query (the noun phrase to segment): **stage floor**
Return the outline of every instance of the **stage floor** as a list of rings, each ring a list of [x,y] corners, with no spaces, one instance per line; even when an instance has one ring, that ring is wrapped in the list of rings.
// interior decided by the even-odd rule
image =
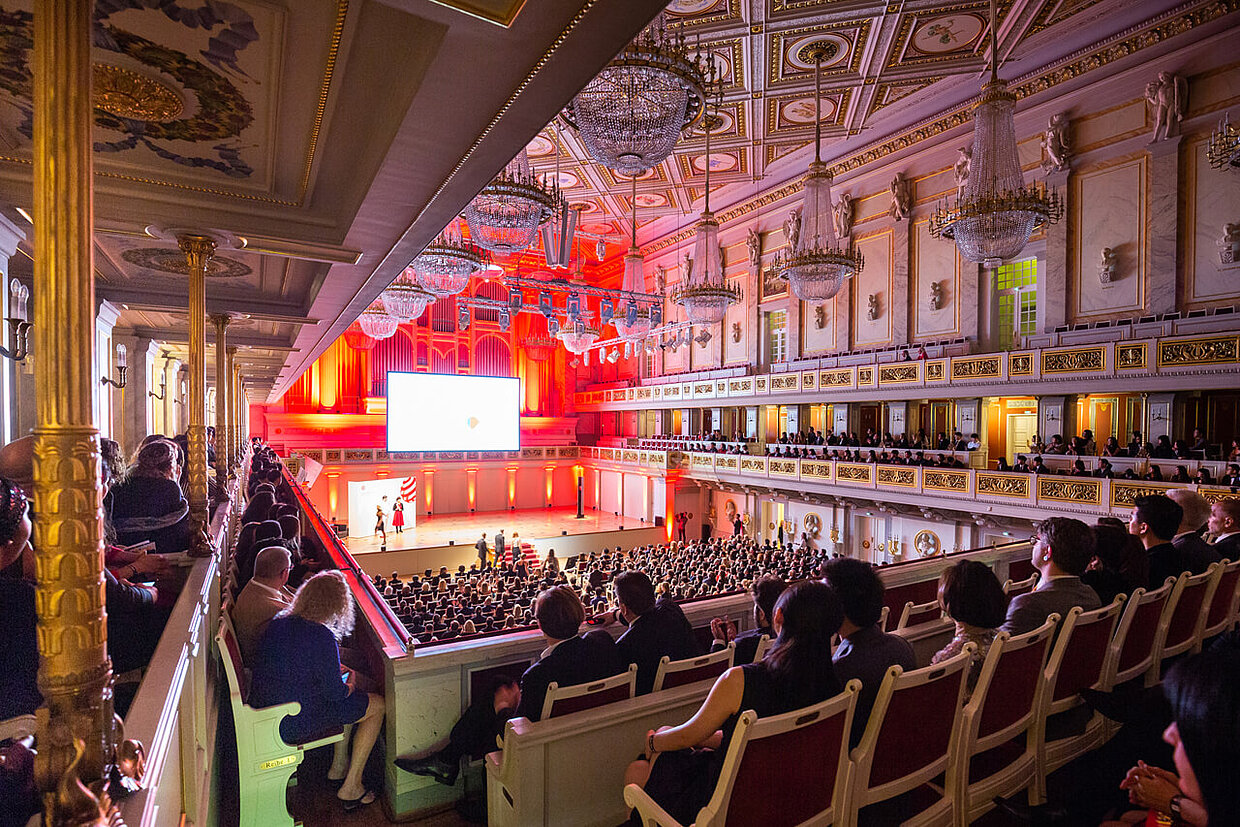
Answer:
[[[416,527],[407,527],[399,534],[388,524],[386,551],[446,546],[452,540],[458,546],[472,547],[485,530],[489,548],[494,548],[493,537],[502,528],[508,545],[512,545],[514,533],[519,533],[521,539],[527,541],[559,537],[564,530],[570,535],[591,533],[645,527],[638,519],[617,517],[613,513],[586,510],[584,519],[577,519],[575,508],[535,509],[427,516],[419,515]],[[343,537],[346,546],[353,555],[363,555],[381,551],[382,540],[376,535],[371,537]]]

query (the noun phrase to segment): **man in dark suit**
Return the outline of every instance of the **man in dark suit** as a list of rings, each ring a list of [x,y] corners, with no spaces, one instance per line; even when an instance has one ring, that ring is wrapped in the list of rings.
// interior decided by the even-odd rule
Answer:
[[[1186,570],[1195,575],[1204,573],[1212,563],[1218,562],[1221,558],[1217,550],[1203,539],[1200,532],[1205,527],[1210,515],[1210,505],[1199,493],[1187,488],[1177,488],[1168,490],[1167,495],[1181,507],[1183,514],[1180,524],[1172,542]]]
[[[547,589],[538,595],[535,605],[535,618],[549,645],[523,675],[520,682],[506,681],[477,697],[451,730],[448,746],[423,758],[399,757],[394,761],[401,770],[430,777],[449,786],[455,785],[462,756],[479,757],[495,749],[496,739],[510,718],[522,716],[539,721],[548,685],[570,686],[610,677],[623,671],[614,643],[606,632],[592,632],[580,637],[577,633],[585,617],[584,609],[575,591],[566,584]]]
[[[1233,497],[1212,503],[1208,525],[1209,531],[1215,535],[1214,550],[1223,558],[1234,561],[1240,558],[1240,498]]]
[[[1099,608],[1101,604],[1097,593],[1080,579],[1094,554],[1095,542],[1092,530],[1083,522],[1071,518],[1051,517],[1039,523],[1032,539],[1031,561],[1041,574],[1036,590],[1014,597],[1009,605],[1006,620],[1001,629],[1013,636],[1029,632],[1042,625],[1050,614],[1057,613],[1062,619],[1073,606],[1088,611]]]
[[[729,641],[735,642],[734,665],[752,664],[762,635],[766,635],[773,640],[776,636],[772,628],[775,603],[788,585],[776,575],[766,575],[755,580],[750,589],[754,602],[753,610],[754,628],[737,635],[734,623],[717,617],[711,621],[713,638],[711,652],[723,650]]]
[[[660,660],[665,654],[672,661],[695,657],[701,653],[689,622],[676,602],[665,597],[656,602],[653,585],[646,573],[629,570],[618,575],[613,582],[618,607],[615,611],[615,618],[627,623],[629,628],[616,642],[622,665],[637,663],[637,695],[651,692]]]
[[[1138,538],[1146,548],[1149,561],[1149,575],[1147,589],[1151,591],[1161,587],[1167,578],[1176,578],[1188,568],[1172,541],[1178,530],[1183,517],[1183,509],[1173,500],[1166,495],[1156,494],[1136,498],[1128,527],[1130,533]]]

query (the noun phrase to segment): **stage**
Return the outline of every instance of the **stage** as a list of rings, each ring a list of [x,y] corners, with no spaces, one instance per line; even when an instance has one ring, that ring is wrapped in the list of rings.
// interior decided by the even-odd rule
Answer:
[[[646,543],[666,541],[665,529],[631,518],[619,517],[612,513],[587,510],[583,519],[577,519],[575,508],[553,508],[429,516],[419,515],[416,527],[407,527],[399,534],[388,524],[386,550],[379,536],[342,538],[345,545],[361,566],[370,573],[387,575],[394,571],[404,576],[444,565],[454,568],[478,561],[474,545],[484,531],[487,535],[488,547],[493,550],[495,533],[503,528],[507,545],[510,549],[517,534],[520,541],[534,546],[541,561],[550,547],[561,559],[617,546],[627,548]]]

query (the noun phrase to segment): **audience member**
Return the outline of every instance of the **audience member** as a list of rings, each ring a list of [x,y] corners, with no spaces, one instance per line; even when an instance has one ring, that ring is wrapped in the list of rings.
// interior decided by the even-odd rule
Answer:
[[[1130,594],[1132,590],[1145,584],[1145,577],[1132,581],[1127,580],[1121,569],[1126,548],[1133,539],[1123,527],[1100,523],[1092,528],[1094,539],[1094,554],[1086,570],[1081,576],[1081,581],[1094,590],[1102,605],[1109,605],[1119,594]]]
[[[998,633],[998,627],[1004,624],[1008,601],[1001,585],[989,566],[981,562],[964,560],[945,570],[939,579],[938,598],[943,610],[955,623],[955,632],[950,642],[931,657],[932,664],[947,660],[959,654],[969,642],[976,646],[967,677],[967,696],[971,695],[990,647]]]
[[[1181,522],[1172,541],[1185,570],[1195,575],[1205,572],[1211,564],[1221,559],[1219,553],[1202,538],[1200,533],[1205,527],[1210,515],[1210,505],[1199,493],[1187,488],[1179,488],[1167,490],[1167,496],[1180,505],[1182,512]]]
[[[742,710],[753,710],[761,719],[814,705],[837,694],[842,688],[829,659],[831,637],[840,627],[842,616],[839,601],[827,585],[810,581],[791,586],[780,596],[771,619],[778,636],[772,650],[763,661],[733,667],[720,676],[700,709],[685,724],[648,731],[643,757],[629,766],[624,782],[640,785],[659,805],[682,824],[692,824],[701,808],[709,801],[719,777],[733,732]]]
[[[302,705],[299,714],[286,717],[280,724],[280,736],[289,743],[305,743],[344,725],[345,739],[336,743],[328,780],[343,780],[337,794],[348,812],[373,802],[377,796],[362,785],[362,772],[382,726],[385,706],[383,696],[355,689],[358,677],[354,671],[342,677],[339,641],[353,630],[354,602],[344,577],[337,571],[324,571],[308,579],[297,592],[289,609],[272,619],[258,645],[254,662],[249,704],[258,708],[294,701]],[[350,734],[354,740],[350,754]]]
[[[1211,506],[1208,528],[1215,538],[1214,549],[1222,558],[1234,561],[1240,558],[1240,498],[1228,498],[1214,502]]]
[[[238,594],[230,614],[244,663],[253,664],[257,647],[271,620],[278,614],[292,606],[292,596],[286,589],[292,565],[289,551],[281,546],[269,546],[258,552],[254,561],[254,575]]]
[[[1038,585],[1033,591],[1015,596],[1009,603],[1006,620],[1000,629],[1014,636],[1029,632],[1042,625],[1050,614],[1055,613],[1062,619],[1072,607],[1079,607],[1086,611],[1099,608],[1101,604],[1098,594],[1080,580],[1094,554],[1095,546],[1093,533],[1084,522],[1070,518],[1052,517],[1038,523],[1032,538],[1031,561],[1041,574]]]
[[[772,624],[774,607],[779,597],[787,588],[785,581],[775,575],[767,575],[755,580],[750,589],[754,602],[753,610],[754,628],[738,635],[734,623],[717,617],[711,620],[713,640],[710,651],[718,651],[726,647],[729,642],[735,642],[733,664],[739,665],[753,662],[760,640],[764,634],[773,640],[775,635]]]
[[[113,486],[108,494],[105,505],[120,544],[129,545],[148,540],[154,542],[156,553],[177,553],[186,551],[190,544],[189,507],[179,484],[179,454],[176,446],[167,440],[160,439],[149,443],[140,449],[133,469],[128,478]]]
[[[1128,528],[1129,532],[1140,540],[1146,549],[1149,560],[1149,576],[1146,587],[1151,591],[1161,587],[1168,578],[1176,578],[1184,571],[1185,567],[1176,548],[1171,542],[1181,523],[1183,510],[1177,503],[1165,495],[1157,494],[1136,497]]]
[[[912,647],[904,638],[884,632],[879,626],[883,603],[884,586],[875,569],[870,564],[851,558],[835,558],[823,565],[822,573],[827,583],[840,599],[844,616],[839,632],[841,641],[833,656],[836,673],[843,683],[855,678],[862,683],[853,722],[850,744],[855,747],[863,733],[883,678],[888,668],[896,664],[907,671],[917,667]]]
[[[691,626],[677,602],[667,597],[656,601],[653,585],[645,572],[630,570],[617,575],[613,583],[616,605],[615,616],[630,627],[615,641],[623,664],[633,663],[638,666],[637,695],[651,692],[656,672],[662,656],[668,656],[673,662],[701,654]]]

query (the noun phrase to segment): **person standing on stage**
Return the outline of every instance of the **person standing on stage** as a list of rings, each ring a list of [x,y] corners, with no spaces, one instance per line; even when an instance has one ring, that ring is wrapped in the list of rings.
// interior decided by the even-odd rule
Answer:
[[[404,523],[403,506],[403,501],[398,499],[394,504],[393,509],[392,522],[397,534],[402,533]]]
[[[375,534],[380,535],[382,539],[382,543],[386,546],[385,514],[382,503],[376,505],[376,519]]]
[[[485,532],[483,532],[480,539],[475,544],[475,548],[477,549],[480,569],[484,570],[489,567],[488,553],[489,551]]]
[[[738,513],[733,523],[734,536],[738,537],[744,534],[744,526],[740,515]]]
[[[502,565],[505,561],[505,554],[506,550],[503,529],[500,529],[495,536],[494,540],[495,558],[496,565]]]

